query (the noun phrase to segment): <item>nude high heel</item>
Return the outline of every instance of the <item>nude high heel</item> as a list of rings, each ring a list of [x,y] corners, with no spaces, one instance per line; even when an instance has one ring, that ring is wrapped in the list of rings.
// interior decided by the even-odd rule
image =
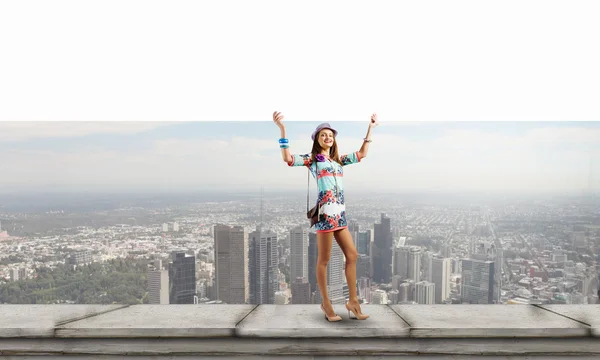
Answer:
[[[361,313],[360,308],[354,308],[350,307],[348,301],[345,305],[347,310],[348,310],[348,315],[350,319],[365,320],[370,317],[368,316],[370,315],[363,314]],[[353,315],[355,316],[351,316],[351,312]]]
[[[342,320],[342,318],[338,315],[337,314],[333,317],[329,318],[324,308],[322,302],[321,305],[321,309],[324,313],[327,320],[327,321],[332,322],[336,322]]]

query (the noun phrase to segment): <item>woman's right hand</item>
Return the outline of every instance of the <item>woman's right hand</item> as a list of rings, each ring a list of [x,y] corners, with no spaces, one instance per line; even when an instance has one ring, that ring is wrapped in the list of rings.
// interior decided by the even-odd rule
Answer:
[[[275,111],[273,114],[273,120],[278,127],[281,128],[284,126],[283,121],[284,117],[281,112]]]

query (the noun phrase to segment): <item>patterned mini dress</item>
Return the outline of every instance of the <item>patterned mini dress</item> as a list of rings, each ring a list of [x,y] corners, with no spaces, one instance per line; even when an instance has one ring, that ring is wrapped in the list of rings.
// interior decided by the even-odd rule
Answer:
[[[360,162],[360,157],[358,152],[352,153],[340,156],[341,165],[327,156],[324,156],[324,161],[320,161],[313,162],[310,154],[296,155],[292,155],[293,160],[287,164],[290,166],[306,166],[317,181],[319,214],[318,221],[315,225],[316,232],[329,232],[347,228],[347,224],[345,207],[343,181],[343,166]]]

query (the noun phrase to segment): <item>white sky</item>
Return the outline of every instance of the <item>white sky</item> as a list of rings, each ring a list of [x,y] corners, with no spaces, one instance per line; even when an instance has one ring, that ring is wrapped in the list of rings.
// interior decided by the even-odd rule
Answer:
[[[374,111],[388,121],[465,120],[600,120],[600,48],[598,44],[600,3],[596,1],[388,1],[191,1],[58,0],[52,1],[5,1],[0,4],[0,120],[178,120],[268,120],[273,110],[285,110],[288,120],[360,120]]]
[[[297,188],[305,185],[305,171],[281,169],[278,147],[268,154],[279,131],[273,127],[266,136],[244,135],[225,140],[201,141],[168,136],[147,141],[144,150],[118,149],[108,143],[94,147],[79,147],[67,152],[40,145],[47,139],[102,134],[143,134],[162,125],[150,121],[270,120],[273,110],[283,110],[287,121],[364,121],[375,111],[382,121],[366,163],[348,170],[347,186],[357,188],[376,179],[375,188],[516,189],[580,189],[588,185],[589,157],[598,161],[598,130],[579,126],[555,129],[545,125],[522,134],[477,130],[445,131],[425,140],[389,130],[395,125],[412,126],[422,121],[457,120],[479,121],[494,120],[600,121],[600,48],[598,44],[600,1],[361,1],[112,1],[0,1],[0,120],[87,120],[107,122],[66,127],[26,122],[0,123],[0,187],[30,186],[195,187],[215,182],[223,186],[269,184],[274,187]],[[201,163],[215,169],[215,153],[240,163],[208,176]],[[360,145],[362,133],[340,137],[342,151],[353,151]],[[304,134],[291,134],[296,152],[309,149]],[[239,175],[255,173],[252,183]],[[28,148],[18,143],[39,139]],[[144,121],[137,123],[114,124],[123,120]]]

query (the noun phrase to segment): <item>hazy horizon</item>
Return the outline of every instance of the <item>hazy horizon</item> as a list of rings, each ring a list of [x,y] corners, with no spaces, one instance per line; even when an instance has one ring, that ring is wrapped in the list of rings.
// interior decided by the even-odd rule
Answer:
[[[237,192],[258,191],[262,185],[268,191],[306,191],[307,171],[301,167],[289,167],[282,161],[278,144],[279,130],[271,121],[251,122],[216,122],[0,122],[0,151],[3,155],[0,165],[0,193],[53,192],[175,192],[214,191]],[[345,168],[344,183],[349,192],[364,193],[443,191],[447,192],[537,192],[541,193],[595,191],[600,188],[597,173],[600,151],[600,122],[389,122],[380,118],[381,126],[374,129],[368,157],[361,162]],[[359,150],[368,122],[338,122],[330,122],[339,132],[338,141],[341,154]],[[311,150],[310,134],[318,122],[286,122],[291,153],[302,154]],[[310,187],[314,191],[314,178]]]

